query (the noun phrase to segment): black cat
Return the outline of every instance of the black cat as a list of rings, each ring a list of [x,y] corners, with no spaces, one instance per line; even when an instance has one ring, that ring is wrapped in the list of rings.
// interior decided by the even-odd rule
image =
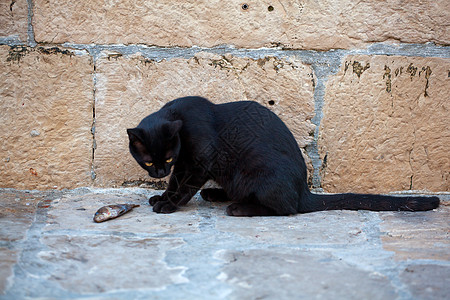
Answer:
[[[177,210],[178,206],[186,204],[209,179],[216,181],[223,189],[205,189],[201,191],[202,198],[208,201],[234,201],[227,208],[227,214],[233,216],[254,216],[285,215],[335,209],[387,211],[401,210],[412,211],[430,210],[439,206],[438,197],[400,197],[365,194],[344,194],[322,195],[311,193],[308,188],[306,166],[300,150],[292,134],[283,122],[268,109],[255,102],[249,101],[234,102],[216,105],[201,97],[186,97],[171,101],[158,111],[144,118],[137,127],[128,130],[130,152],[139,164],[146,170],[151,177],[160,178],[167,176],[173,170],[167,190],[160,196],[153,196],[149,201],[156,213],[171,213]]]

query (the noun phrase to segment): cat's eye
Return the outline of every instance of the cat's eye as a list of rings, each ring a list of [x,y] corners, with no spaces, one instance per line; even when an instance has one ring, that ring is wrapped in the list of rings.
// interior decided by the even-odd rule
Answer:
[[[171,163],[173,160],[173,158],[170,158],[166,160],[166,163]]]
[[[151,162],[145,162],[144,164],[149,167],[153,166],[153,163]]]

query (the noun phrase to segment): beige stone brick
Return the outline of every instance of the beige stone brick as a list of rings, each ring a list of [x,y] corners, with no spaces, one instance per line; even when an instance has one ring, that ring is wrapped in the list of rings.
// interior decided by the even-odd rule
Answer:
[[[0,141],[0,187],[30,189],[73,188],[91,184],[90,171],[92,156],[92,136],[90,131],[92,123],[93,87],[93,66],[89,56],[74,56],[65,50],[51,49],[11,48],[7,46],[0,46],[0,63],[1,67],[0,78]]]
[[[349,56],[343,61],[340,71],[328,80],[323,111],[324,115],[321,123],[320,152],[322,159],[326,159],[322,171],[323,188],[328,192],[388,192],[402,190],[450,191],[450,158],[449,154],[450,136],[450,121],[449,117],[450,101],[449,59],[433,58],[381,56]]]
[[[313,49],[351,48],[373,42],[394,41],[414,43],[434,42],[440,44],[450,44],[449,24],[450,14],[450,5],[448,0],[408,1],[407,5],[401,0],[376,1],[370,0],[356,1],[346,0],[342,1],[332,0],[315,1],[311,0],[295,1],[243,1],[239,0],[227,1],[216,0],[208,1],[137,1],[133,0],[121,1],[101,1],[35,0],[33,25],[37,42],[72,43],[126,44],[141,43],[162,46],[195,46],[210,47],[222,44],[230,44],[240,47],[252,48],[279,45],[292,48]],[[243,9],[243,4],[247,4],[247,9]]]
[[[28,5],[26,0],[20,0],[12,1],[2,0],[0,3],[0,37],[12,37],[17,39],[22,42],[27,42],[28,15]]]
[[[197,95],[205,97],[216,103],[243,100],[255,100],[268,107],[280,116],[292,130],[300,146],[303,147],[311,141],[315,126],[311,122],[314,112],[312,73],[311,68],[294,59],[281,59],[270,57],[258,60],[234,57],[230,55],[220,56],[208,53],[200,53],[190,59],[180,58],[156,62],[137,57],[127,59],[122,57],[99,60],[97,68],[96,135],[95,170],[97,175],[96,184],[100,186],[120,185],[126,181],[150,179],[129,154],[126,129],[137,126],[142,118],[162,107],[166,102],[182,96]]]

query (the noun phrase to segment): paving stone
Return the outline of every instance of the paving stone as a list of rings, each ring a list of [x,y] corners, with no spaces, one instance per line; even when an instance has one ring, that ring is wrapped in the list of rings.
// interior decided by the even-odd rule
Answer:
[[[188,205],[181,208],[178,213],[166,215],[154,213],[148,202],[149,195],[155,195],[158,193],[127,193],[123,194],[118,191],[116,193],[112,192],[105,193],[69,194],[53,201],[51,207],[48,212],[48,219],[44,231],[59,232],[67,230],[83,230],[93,232],[98,232],[109,233],[113,232],[138,233],[144,233],[161,235],[169,233],[173,234],[180,233],[193,233],[198,232],[199,217],[194,213],[195,207],[194,201]],[[104,205],[127,203],[138,204],[141,206],[135,208],[130,212],[115,219],[99,223],[93,222],[93,217],[96,211]],[[186,220],[186,214],[191,215]]]
[[[448,1],[409,1],[407,7],[399,0],[389,0],[380,5],[377,1],[366,0],[355,2],[350,0],[296,1],[243,1],[239,0],[225,1],[216,0],[208,1],[151,1],[141,2],[128,0],[107,2],[95,0],[86,2],[63,0],[54,1],[36,0],[34,4],[34,16],[33,20],[36,41],[46,43],[60,43],[69,42],[81,44],[145,44],[171,47],[175,46],[188,47],[196,46],[209,47],[225,44],[231,44],[237,47],[254,48],[279,46],[293,48],[326,50],[344,48],[361,47],[370,42],[397,41],[408,43],[420,43],[433,42],[446,45],[450,43],[447,21],[450,17]]]
[[[189,281],[183,276],[184,268],[168,267],[162,260],[167,250],[178,247],[184,243],[181,239],[158,238],[123,237],[106,235],[78,236],[44,236],[41,241],[50,249],[39,253],[39,258],[45,261],[45,267],[49,267],[48,281],[56,282],[63,288],[71,292],[86,294],[108,292],[116,290],[155,289],[163,289],[166,284],[181,283]],[[152,270],[151,274],[145,271]]]
[[[380,227],[382,233],[381,237],[384,249],[390,251],[394,251],[396,259],[400,260],[417,259],[429,259],[450,261],[450,211],[449,202],[447,201],[442,203],[440,207],[431,213],[429,212],[388,212],[380,213],[380,216],[383,221]]]
[[[292,131],[301,148],[312,142],[315,126],[311,121],[314,115],[314,107],[312,69],[295,58],[280,59],[272,57],[257,60],[232,56],[227,54],[223,56],[202,52],[189,59],[179,58],[160,62],[150,61],[138,56],[132,58],[116,57],[106,57],[97,61],[96,109],[96,126],[95,137],[97,146],[94,160],[96,176],[95,185],[99,187],[121,186],[125,181],[138,182],[150,179],[147,173],[137,164],[129,153],[126,129],[137,126],[141,119],[160,108],[166,103],[176,98],[184,96],[201,95],[216,103],[244,100],[255,100],[272,110],[284,120]]]
[[[2,113],[0,117],[0,170],[1,176],[0,187],[30,189],[74,188],[91,184],[92,147],[93,139],[91,134],[93,106],[93,81],[92,76],[93,68],[90,57],[86,55],[77,56],[63,48],[35,48],[0,46],[0,64],[2,71],[0,75],[0,109]]]
[[[351,266],[327,253],[320,253],[320,250],[312,252],[299,249],[288,249],[279,248],[275,249],[232,251],[218,253],[227,263],[218,279],[225,281],[234,287],[229,299],[257,299],[270,298],[275,296],[280,299],[395,299],[397,295],[395,288],[386,276],[373,272],[367,272]]]
[[[2,294],[11,283],[14,276],[13,271],[13,266],[17,263],[20,250],[11,246],[12,243],[19,242],[26,238],[26,234],[36,216],[36,211],[39,203],[45,200],[45,196],[42,194],[26,192],[8,191],[0,191],[0,294]]]
[[[5,225],[0,227],[0,241],[15,241],[23,239],[27,231],[35,217],[36,210],[39,202],[43,200],[43,196],[30,193],[22,192],[0,192],[0,217],[1,223]]]
[[[13,267],[18,261],[18,251],[12,250],[5,247],[0,247],[0,295],[4,293],[11,284],[14,276]],[[4,225],[1,219],[0,222]]]
[[[441,58],[402,57],[394,56],[370,56],[358,55],[346,57],[338,73],[328,80],[324,100],[323,117],[320,127],[319,150],[323,163],[321,173],[323,188],[328,192],[336,193],[340,192],[383,193],[406,190],[425,190],[437,192],[450,191],[450,159],[447,146],[450,142],[450,134],[448,117],[450,92],[450,82],[448,75],[450,60]]]
[[[410,287],[412,296],[417,299],[446,299],[450,293],[450,266],[420,264],[418,265],[408,265],[403,271],[400,276],[403,282]]]
[[[285,299],[446,299],[448,282],[449,258],[444,251],[449,249],[448,241],[448,203],[450,195],[440,195],[444,203],[438,210],[414,214],[341,211],[320,212],[287,217],[249,218],[234,218],[223,215],[227,203],[209,203],[197,196],[184,208],[174,214],[164,215],[153,213],[146,203],[148,196],[161,192],[135,188],[117,189],[83,189],[57,192],[20,192],[13,190],[0,190],[0,234],[0,299],[209,299],[254,299],[259,297]],[[98,224],[92,221],[93,214],[100,205],[128,202],[143,204],[131,212],[113,220]],[[409,249],[407,260],[399,258],[398,249],[387,249],[384,239],[390,233],[396,234],[396,227],[404,237],[395,239],[395,247]],[[424,244],[421,248],[410,248],[413,238]],[[15,228],[9,220],[20,220]],[[438,245],[428,244],[433,238]],[[405,235],[406,227],[413,234]],[[25,203],[33,203],[31,210]],[[431,236],[426,239],[421,232]]]
[[[228,216],[218,216],[217,223],[217,229],[226,232],[233,233],[256,242],[267,243],[287,244],[298,243],[309,245],[320,245],[324,246],[352,244],[359,243],[366,241],[366,237],[361,226],[361,219],[357,212],[345,211],[330,211],[324,212],[298,215],[285,217],[263,217],[241,218],[233,222],[233,226],[230,226],[230,221]],[[335,230],[338,225],[339,230]]]

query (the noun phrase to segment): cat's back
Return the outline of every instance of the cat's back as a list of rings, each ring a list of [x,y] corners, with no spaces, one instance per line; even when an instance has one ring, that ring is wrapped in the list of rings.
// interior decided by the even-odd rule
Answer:
[[[262,131],[275,134],[290,133],[290,131],[278,116],[269,109],[254,101],[236,101],[217,105],[215,110],[217,118],[224,124],[222,125],[238,124],[251,129],[256,132]]]
[[[234,130],[247,138],[251,139],[255,142],[259,142],[260,145],[265,145],[265,148],[271,148],[283,151],[297,152],[298,146],[293,135],[281,119],[269,109],[254,101],[239,101],[216,105],[215,109],[216,121],[216,127],[219,132],[233,131]]]
[[[214,104],[205,98],[196,96],[189,96],[176,99],[164,105],[161,110],[171,115],[175,115],[185,121],[185,127],[192,131],[210,132],[211,130],[215,131],[220,136],[237,136],[236,133],[242,137],[235,140],[237,141],[245,138],[264,143],[268,146],[278,147],[277,144],[282,145],[283,149],[288,149],[293,150],[298,148],[296,141],[291,132],[278,116],[269,109],[254,101],[237,101],[220,104]]]
[[[211,109],[211,108],[214,104],[207,99],[202,97],[196,96],[186,96],[188,97],[183,97],[175,99],[167,103],[163,106],[161,110],[173,110],[184,111],[186,112],[193,109],[206,108]]]

